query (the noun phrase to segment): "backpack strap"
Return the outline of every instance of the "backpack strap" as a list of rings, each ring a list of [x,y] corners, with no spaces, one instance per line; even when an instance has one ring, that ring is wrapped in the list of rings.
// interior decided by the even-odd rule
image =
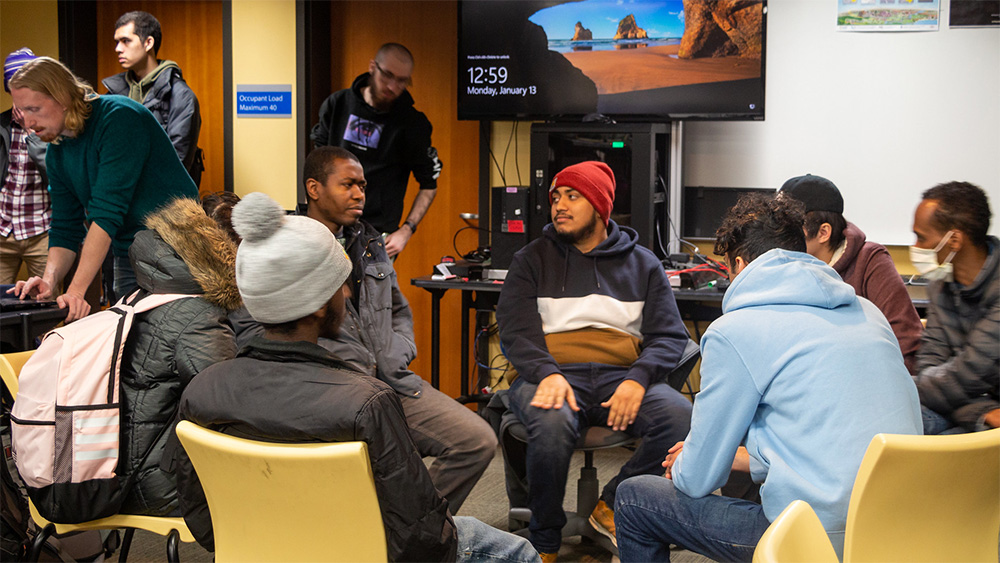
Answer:
[[[142,313],[179,299],[201,297],[201,295],[181,294],[150,294],[150,295],[133,304],[133,309],[135,314]]]

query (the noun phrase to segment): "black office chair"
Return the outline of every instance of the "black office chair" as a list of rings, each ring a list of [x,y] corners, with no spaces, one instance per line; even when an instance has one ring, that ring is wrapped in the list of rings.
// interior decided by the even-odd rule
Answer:
[[[581,430],[580,437],[573,449],[584,452],[584,464],[581,468],[577,491],[577,508],[575,512],[567,511],[567,522],[562,531],[562,538],[579,536],[588,538],[618,557],[618,550],[609,538],[600,533],[589,524],[589,518],[599,499],[599,485],[596,468],[593,463],[595,451],[609,448],[634,446],[638,439],[622,432],[599,426],[591,426]],[[527,436],[527,431],[509,408],[505,391],[500,391],[493,398],[490,408],[503,410],[498,433],[504,459],[506,488],[510,505],[508,516],[508,527],[511,532],[526,537],[530,534],[527,529],[532,514],[528,506],[528,488],[525,475]],[[689,340],[676,368],[666,376],[666,383],[679,391],[687,384],[690,373],[700,357],[700,349],[696,342]]]

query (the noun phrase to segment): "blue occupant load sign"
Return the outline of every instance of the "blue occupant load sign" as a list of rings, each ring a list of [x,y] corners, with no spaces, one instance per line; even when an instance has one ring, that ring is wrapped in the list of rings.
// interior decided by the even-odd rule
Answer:
[[[236,104],[238,117],[290,118],[292,111],[292,88],[290,84],[280,84],[276,85],[237,85]]]

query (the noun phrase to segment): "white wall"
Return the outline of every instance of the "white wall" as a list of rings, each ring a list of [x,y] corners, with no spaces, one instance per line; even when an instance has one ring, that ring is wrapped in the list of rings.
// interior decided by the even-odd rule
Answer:
[[[963,179],[986,189],[994,215],[990,232],[1000,234],[1000,29],[948,29],[948,0],[942,0],[941,26],[935,32],[845,32],[836,30],[837,0],[770,0],[767,22],[766,117],[764,122],[689,122],[685,124],[684,185],[697,186],[778,188],[787,178],[806,173],[823,175],[837,184],[845,198],[845,216],[864,230],[870,239],[886,244],[912,245],[912,213],[923,190],[942,182]]]

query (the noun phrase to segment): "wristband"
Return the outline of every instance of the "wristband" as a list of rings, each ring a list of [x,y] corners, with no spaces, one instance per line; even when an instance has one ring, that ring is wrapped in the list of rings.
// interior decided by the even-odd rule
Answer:
[[[404,225],[408,226],[413,234],[415,234],[417,227],[414,223],[408,220],[404,222]]]

